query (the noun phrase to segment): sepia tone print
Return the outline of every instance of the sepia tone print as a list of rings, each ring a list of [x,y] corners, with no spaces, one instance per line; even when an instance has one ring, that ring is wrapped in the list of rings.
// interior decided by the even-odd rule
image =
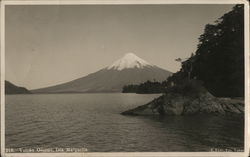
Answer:
[[[5,153],[66,153],[107,152],[177,152],[235,152],[242,153],[246,151],[245,142],[245,65],[244,4],[150,4],[103,5],[5,5],[5,140]]]

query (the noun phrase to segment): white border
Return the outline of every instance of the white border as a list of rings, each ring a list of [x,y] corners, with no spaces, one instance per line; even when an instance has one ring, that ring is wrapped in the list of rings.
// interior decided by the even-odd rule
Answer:
[[[244,37],[245,43],[245,150],[249,157],[250,155],[250,148],[249,144],[250,138],[250,118],[249,113],[250,97],[250,74],[249,76],[250,70],[250,66],[249,61],[250,57],[249,46],[249,14],[249,2],[247,3],[245,3],[244,12],[244,29],[245,39]]]
[[[12,0],[0,0],[1,4],[1,27],[0,25],[1,44],[0,49],[1,47],[1,155],[5,157],[14,157],[12,156],[21,157],[32,157],[55,156],[59,157],[64,156],[81,157],[86,156],[91,157],[98,156],[102,157],[113,156],[141,156],[149,156],[147,157],[157,156],[161,157],[166,156],[189,156],[196,157],[201,156],[205,156],[209,157],[212,156],[241,157],[239,156],[246,157],[249,155],[249,142],[250,140],[249,135],[250,131],[249,126],[249,94],[250,96],[249,89],[249,40],[249,2],[246,0],[182,0],[71,0],[73,1],[67,0]],[[144,5],[151,4],[244,4],[244,16],[245,45],[245,145],[244,143],[245,152],[124,152],[102,153],[87,152],[85,153],[5,153],[5,103],[4,87],[5,73],[5,15],[5,5],[89,5],[87,4],[96,5],[105,5],[110,4],[114,5],[131,4],[146,4]]]
[[[108,4],[248,4],[247,0],[2,0],[2,3],[5,5],[68,5],[73,4],[71,5],[88,4],[103,4],[101,5]]]
[[[5,94],[4,96],[5,90],[4,86],[5,74],[5,42],[4,44],[5,30],[4,20],[5,14],[5,7],[3,3],[1,3],[0,17],[1,23],[0,30],[0,34],[1,40],[0,38],[1,46],[0,44],[1,52],[1,57],[0,55],[1,61],[1,71],[0,75],[1,79],[1,90],[0,88],[1,94],[0,98],[1,100],[1,155],[4,156],[5,144],[4,146],[5,140],[5,121]]]

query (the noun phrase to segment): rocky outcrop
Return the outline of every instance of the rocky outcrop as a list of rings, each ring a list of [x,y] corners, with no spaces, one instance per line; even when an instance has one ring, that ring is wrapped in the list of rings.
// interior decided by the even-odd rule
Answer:
[[[219,98],[215,97],[208,92],[203,92],[198,95],[193,97],[189,95],[185,95],[176,93],[169,93],[165,94],[154,100],[146,104],[130,110],[121,113],[124,115],[155,115],[153,114],[160,115],[189,115],[206,113],[207,114],[240,114],[244,113],[244,102],[243,100],[227,98]]]

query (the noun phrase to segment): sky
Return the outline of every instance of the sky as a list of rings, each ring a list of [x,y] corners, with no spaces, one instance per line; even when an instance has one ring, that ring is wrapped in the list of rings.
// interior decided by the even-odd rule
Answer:
[[[70,81],[87,75],[108,66],[127,53],[133,53],[150,63],[174,73],[180,69],[180,64],[174,60],[180,58],[186,58],[196,51],[199,36],[204,32],[205,25],[209,23],[212,24],[220,17],[231,10],[234,5],[199,5],[195,4],[183,5],[171,5],[166,5],[41,5],[37,6],[33,5],[6,6],[5,19],[5,79],[19,86],[23,86],[29,89],[34,89],[58,84]]]

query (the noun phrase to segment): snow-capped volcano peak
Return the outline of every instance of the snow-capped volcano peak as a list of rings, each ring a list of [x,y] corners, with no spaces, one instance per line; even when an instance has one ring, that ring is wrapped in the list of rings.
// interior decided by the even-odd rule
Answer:
[[[152,65],[146,61],[140,58],[134,54],[132,53],[128,53],[126,54],[120,59],[119,59],[109,66],[108,65],[107,69],[124,70],[122,69],[133,68],[143,68],[145,66],[154,66]]]
[[[61,84],[45,88],[37,89],[31,91],[34,93],[89,93],[112,92],[122,92],[123,86],[131,84],[139,84],[151,80],[151,81],[155,80],[160,82],[164,80],[169,77],[172,73],[168,71],[151,64],[131,53],[127,53],[120,59],[115,62],[109,66],[83,77]],[[130,70],[125,70],[128,69]]]

